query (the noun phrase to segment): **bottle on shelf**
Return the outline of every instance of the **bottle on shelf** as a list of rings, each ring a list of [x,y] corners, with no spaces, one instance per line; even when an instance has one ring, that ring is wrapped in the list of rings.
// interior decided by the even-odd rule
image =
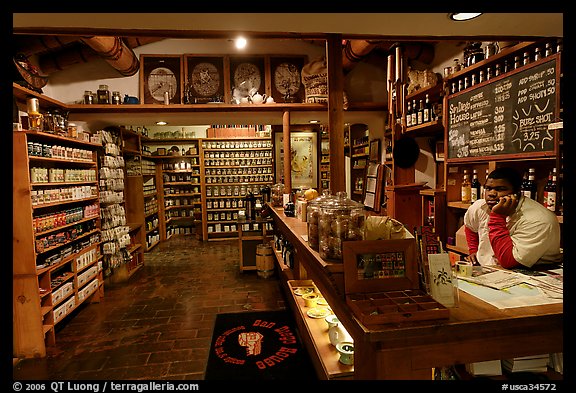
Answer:
[[[423,121],[424,123],[432,121],[432,106],[429,98],[429,94],[426,94],[425,99],[425,103],[423,111]]]
[[[416,106],[416,102],[415,98],[412,102],[411,122],[411,126],[414,126],[418,124],[417,121],[417,111]]]
[[[480,184],[480,190],[479,199],[485,198],[484,197],[484,183],[485,185],[488,178],[489,173],[489,169],[486,169],[484,182]]]
[[[419,125],[423,123],[423,118],[424,106],[423,101],[424,100],[420,99],[417,113],[417,124]]]
[[[536,200],[537,188],[537,186],[535,180],[535,170],[534,168],[530,168],[529,167],[527,180],[522,184],[522,188],[521,190],[523,195],[528,198]]]
[[[409,100],[407,104],[406,121],[406,127],[411,127],[412,125],[412,120],[411,122],[412,116],[411,117],[412,110],[411,103]]]
[[[471,203],[473,203],[478,200],[482,198],[481,193],[481,185],[478,179],[477,169],[473,169],[473,176],[471,184]]]
[[[549,175],[547,183],[544,190],[544,197],[543,202],[545,207],[554,212],[555,212],[556,208],[556,195],[557,181],[556,168],[553,168]]]
[[[461,202],[464,203],[471,203],[471,184],[468,173],[467,169],[464,170],[462,185],[461,183]]]

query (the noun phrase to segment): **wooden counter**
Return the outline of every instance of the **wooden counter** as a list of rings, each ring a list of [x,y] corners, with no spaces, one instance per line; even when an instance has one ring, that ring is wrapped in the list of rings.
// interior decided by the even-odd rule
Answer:
[[[343,263],[325,261],[309,247],[302,235],[307,235],[306,224],[299,219],[284,216],[283,208],[272,208],[272,215],[276,228],[293,246],[296,254],[293,270],[294,279],[311,279],[325,297],[333,310],[355,341],[354,379],[431,379],[431,368],[482,361],[548,353],[563,352],[563,304],[501,309],[492,306],[460,290],[459,307],[450,309],[450,319],[442,320],[383,325],[368,328],[355,318],[345,300]],[[294,310],[295,318],[302,318],[300,310]]]

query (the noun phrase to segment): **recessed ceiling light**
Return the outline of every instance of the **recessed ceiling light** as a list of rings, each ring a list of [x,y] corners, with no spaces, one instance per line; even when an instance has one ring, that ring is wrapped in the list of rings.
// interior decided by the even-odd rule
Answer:
[[[158,121],[157,120],[156,125],[161,125],[161,126],[169,124],[165,121]]]
[[[247,40],[243,37],[239,37],[235,39],[235,45],[237,49],[243,49],[245,48],[247,44]]]
[[[319,123],[319,120],[309,120],[309,123],[314,124]]]
[[[458,21],[465,21],[473,19],[483,14],[481,13],[451,13],[448,15],[451,20]]]

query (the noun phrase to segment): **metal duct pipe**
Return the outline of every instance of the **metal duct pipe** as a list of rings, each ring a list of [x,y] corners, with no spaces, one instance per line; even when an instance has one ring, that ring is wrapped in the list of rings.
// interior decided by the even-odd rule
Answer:
[[[131,76],[137,73],[139,69],[139,59],[132,50],[132,49],[127,46],[120,37],[98,36],[91,37],[83,37],[81,40],[89,46],[99,55],[104,59],[124,76]]]
[[[344,47],[343,54],[343,69],[348,72],[351,69],[360,61],[368,55],[381,41],[355,40],[347,40]]]
[[[369,55],[373,50],[378,49],[384,50],[392,54],[400,42],[396,42],[377,40],[346,40],[343,50],[343,68],[345,72],[349,71],[359,62]],[[435,52],[433,45],[429,43],[417,42],[413,43],[409,42],[402,42],[402,49],[405,61],[409,61],[414,60],[429,64],[433,61]]]

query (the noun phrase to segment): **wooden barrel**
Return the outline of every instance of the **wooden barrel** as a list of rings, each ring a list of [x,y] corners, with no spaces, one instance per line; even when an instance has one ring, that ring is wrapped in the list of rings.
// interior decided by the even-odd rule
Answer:
[[[256,251],[256,264],[258,277],[267,278],[271,277],[274,273],[274,259],[273,250],[271,246],[266,244],[258,244]]]

